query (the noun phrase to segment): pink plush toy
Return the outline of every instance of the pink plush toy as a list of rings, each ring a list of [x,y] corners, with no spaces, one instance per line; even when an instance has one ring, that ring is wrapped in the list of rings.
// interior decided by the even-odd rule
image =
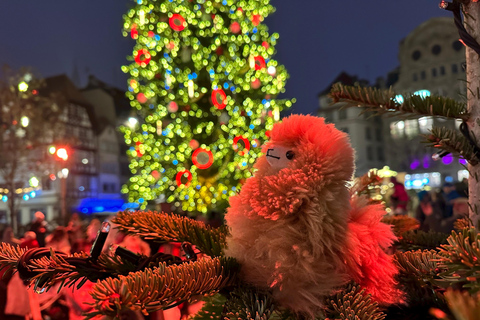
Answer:
[[[230,230],[230,235],[227,240],[227,255],[236,258],[242,265],[241,272],[244,280],[260,288],[271,290],[277,303],[297,313],[312,317],[322,309],[325,297],[352,279],[362,286],[381,304],[390,304],[400,301],[402,294],[395,287],[394,277],[397,272],[391,258],[384,251],[396,239],[389,226],[380,222],[385,213],[381,205],[369,205],[365,199],[352,196],[346,184],[354,175],[354,153],[346,134],[336,129],[333,124],[325,124],[324,119],[311,116],[293,115],[274,125],[271,134],[271,139],[264,147],[264,155],[256,162],[256,174],[246,181],[239,194],[230,198],[230,206],[225,217]]]

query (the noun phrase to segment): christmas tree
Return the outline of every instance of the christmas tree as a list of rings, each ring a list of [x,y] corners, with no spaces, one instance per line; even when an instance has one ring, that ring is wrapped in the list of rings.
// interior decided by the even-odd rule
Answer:
[[[124,17],[124,35],[136,40],[130,66],[123,66],[123,71],[130,74],[128,96],[138,116],[138,123],[123,128],[131,162],[130,167],[133,176],[121,192],[128,193],[129,202],[138,202],[143,210],[147,204],[163,195],[167,201],[184,211],[206,212],[225,209],[228,197],[236,193],[245,179],[251,176],[251,167],[260,153],[260,149],[280,111],[292,105],[292,101],[274,99],[283,90],[288,76],[284,67],[272,58],[278,34],[274,33],[270,35],[267,28],[262,22],[274,9],[267,1],[237,1],[230,0],[200,1],[158,1],[138,0],[136,5]]]
[[[230,231],[225,227],[214,229],[194,220],[171,214],[139,211],[119,213],[113,221],[123,233],[137,235],[152,243],[181,242],[184,258],[161,253],[147,257],[134,254],[119,247],[114,254],[100,254],[103,239],[108,231],[108,225],[103,228],[90,255],[85,253],[69,256],[46,249],[25,250],[3,244],[0,248],[0,264],[2,268],[18,269],[21,275],[39,290],[46,289],[59,282],[67,286],[81,286],[87,279],[96,282],[91,293],[94,300],[93,308],[87,315],[88,319],[106,315],[108,319],[120,319],[123,313],[132,310],[141,311],[145,314],[157,310],[170,308],[198,296],[205,296],[205,305],[194,319],[305,319],[305,314],[296,314],[278,304],[269,290],[257,288],[241,277],[241,265],[234,259],[225,255]],[[462,20],[458,25],[462,39],[471,47],[467,48],[467,81],[470,87],[468,104],[462,103],[436,96],[425,97],[407,94],[401,104],[395,99],[396,93],[391,90],[382,91],[372,88],[350,87],[337,84],[332,88],[331,97],[336,101],[343,101],[352,107],[363,106],[379,113],[394,112],[407,116],[424,115],[447,117],[464,120],[460,133],[435,127],[426,138],[436,147],[444,151],[459,154],[469,162],[470,179],[470,219],[457,220],[456,230],[450,235],[414,230],[417,224],[409,218],[383,219],[393,224],[398,240],[392,248],[396,249],[393,259],[399,271],[397,275],[398,287],[404,292],[403,303],[380,307],[361,286],[355,283],[344,284],[325,297],[323,310],[310,318],[375,320],[386,319],[439,319],[474,320],[480,318],[480,238],[477,221],[478,181],[478,165],[480,161],[477,144],[478,112],[474,107],[479,99],[477,86],[480,68],[477,63],[480,50],[475,38],[479,38],[480,6],[477,2],[464,1],[464,3],[442,4],[454,11],[457,22],[462,9],[470,14],[464,16],[469,30],[462,28]],[[285,212],[301,208],[303,203],[309,204],[313,201],[297,202],[294,194],[312,186],[299,181],[298,185],[291,184],[292,197],[280,197],[271,202],[268,194],[275,194],[276,185],[264,185],[266,192],[252,201],[266,208],[265,215],[271,214],[273,223]],[[369,195],[369,185],[379,184],[378,176],[371,175],[361,178],[349,190],[348,196],[355,198]],[[287,183],[296,175],[315,173],[313,166],[307,166],[278,182]],[[342,201],[325,192],[324,197],[315,197],[315,202],[330,198],[330,204]],[[330,141],[321,140],[329,153],[339,149],[330,147]],[[284,155],[290,160],[296,157],[289,149]],[[277,237],[271,240],[281,245],[282,237]],[[262,266],[264,260],[248,261]],[[343,163],[347,155],[335,158]],[[345,188],[344,183],[338,183],[337,190]],[[330,172],[328,177],[334,177],[338,172]],[[202,253],[206,258],[198,258],[197,253]],[[310,154],[304,152],[303,157],[309,158]],[[241,207],[242,203],[237,200],[235,205]],[[361,254],[352,251],[354,258]]]

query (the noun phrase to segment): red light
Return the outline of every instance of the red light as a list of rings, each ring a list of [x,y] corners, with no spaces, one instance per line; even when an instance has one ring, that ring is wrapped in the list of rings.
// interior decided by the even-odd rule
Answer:
[[[223,109],[225,108],[227,103],[226,100],[227,97],[225,93],[222,89],[216,89],[218,90],[213,90],[211,95],[212,103],[219,109]]]
[[[238,154],[242,156],[248,153],[250,149],[250,141],[242,136],[238,136],[233,139],[233,149],[236,151],[238,151]],[[241,141],[243,142],[245,146],[243,150],[239,151],[237,150],[239,149],[238,142]]]
[[[199,168],[200,169],[206,169],[210,167],[213,163],[214,159],[212,152],[208,150],[202,148],[198,148],[193,152],[192,159],[193,164]]]
[[[145,64],[145,65],[149,63],[151,59],[151,56],[147,49],[141,49],[139,50],[138,50],[135,56],[135,62],[139,65]]]
[[[185,19],[179,14],[173,14],[171,18],[169,20],[169,24],[171,28],[175,31],[180,31],[184,30],[185,26],[184,27],[185,21]]]
[[[50,180],[55,181],[56,179],[56,178],[55,174],[50,174],[49,176]]]
[[[179,187],[184,184],[184,185],[188,187],[189,184],[192,179],[192,173],[188,170],[182,170],[184,171],[179,171],[176,176],[176,178],[177,186]],[[181,182],[183,181],[181,179],[185,174],[188,181],[185,183]]]
[[[266,67],[266,64],[264,58],[260,56],[256,56],[254,59],[255,63],[255,70],[260,70]]]

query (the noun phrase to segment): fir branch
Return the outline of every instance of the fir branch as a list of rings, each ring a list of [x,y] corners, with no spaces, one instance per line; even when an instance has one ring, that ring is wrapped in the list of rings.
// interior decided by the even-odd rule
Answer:
[[[448,303],[450,309],[454,316],[456,320],[480,320],[480,295],[476,295],[472,296],[465,292],[455,291],[450,289],[445,293],[445,297]]]
[[[383,90],[371,87],[347,86],[339,83],[333,85],[329,95],[332,99],[333,103],[344,102],[346,107],[363,107],[380,115],[389,112],[393,112],[401,114],[412,114],[428,116],[440,116],[449,118],[462,119],[467,120],[469,116],[467,112],[466,104],[457,102],[454,99],[437,96],[431,96],[423,97],[413,94],[407,95],[403,95],[404,102],[401,104],[395,101],[396,94],[391,88],[387,90]]]
[[[151,240],[159,242],[189,242],[206,254],[213,257],[218,256],[222,256],[226,243],[227,227],[213,228],[207,226],[203,223],[189,218],[176,215],[149,211],[143,212],[139,211],[135,212],[124,211],[126,212],[119,212],[112,222],[118,225],[118,229],[128,234],[135,234],[147,240]]]
[[[401,273],[414,276],[422,283],[429,282],[437,284],[440,279],[438,275],[438,269],[437,262],[440,257],[437,251],[431,250],[418,250],[416,251],[396,252],[394,257],[395,261],[398,266]]]
[[[460,218],[462,219],[457,219],[454,223],[454,229],[457,231],[461,231],[464,229],[469,228],[473,226],[471,220],[467,218]]]
[[[274,307],[273,298],[269,294],[260,292],[252,288],[239,288],[231,293],[230,297],[225,304],[225,312],[221,319],[232,320],[240,319],[249,320],[268,320],[272,314]]]
[[[443,127],[433,127],[430,135],[426,136],[427,142],[433,147],[441,149],[447,151],[451,153],[455,156],[464,158],[473,165],[477,164],[479,160],[475,155],[474,149],[467,139],[459,132],[457,130],[453,130]]]
[[[233,259],[215,258],[211,259],[203,259],[199,261],[177,265],[168,266],[164,263],[153,269],[147,269],[116,278],[109,278],[99,281],[93,288],[91,294],[94,300],[92,304],[94,310],[87,314],[87,319],[91,319],[99,315],[105,315],[112,318],[120,317],[121,312],[126,310],[141,311],[145,314],[167,308],[180,301],[188,301],[192,296],[213,294],[225,287],[233,284],[238,266]]]
[[[397,237],[397,238],[401,238],[402,234],[410,230],[413,230],[418,229],[419,225],[419,221],[414,218],[408,216],[404,216],[400,215],[398,216],[385,216],[382,218],[382,222],[388,224],[392,225],[392,230]]]
[[[431,250],[435,249],[441,245],[447,243],[447,239],[450,235],[444,233],[431,231],[427,232],[420,230],[409,230],[411,231],[404,232],[399,242],[400,247],[404,250],[419,250],[417,249]]]
[[[221,319],[222,314],[226,300],[225,296],[219,294],[215,294],[215,295],[208,297],[204,299],[205,302],[201,309],[195,314],[189,317],[189,320],[202,320]]]
[[[378,303],[372,300],[370,295],[365,293],[365,289],[361,289],[359,285],[348,285],[346,289],[338,293],[332,297],[326,299],[326,311],[327,319],[358,320],[384,320],[386,315],[379,310]]]
[[[0,243],[0,271],[6,268],[6,272],[9,272],[16,268],[18,262],[20,257],[28,250],[24,248],[22,249],[17,246],[13,246],[7,243]]]
[[[442,245],[440,251],[442,254],[439,258],[439,267],[447,269],[440,275],[450,283],[459,285],[473,293],[480,292],[480,235],[474,227],[457,232],[452,232],[451,236],[447,239],[448,244]]]

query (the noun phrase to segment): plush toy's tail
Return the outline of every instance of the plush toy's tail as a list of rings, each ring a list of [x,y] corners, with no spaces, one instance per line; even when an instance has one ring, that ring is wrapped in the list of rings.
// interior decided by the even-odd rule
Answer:
[[[361,197],[353,196],[351,200],[351,210],[349,218],[345,258],[348,272],[353,280],[364,288],[372,297],[376,301],[381,304],[391,304],[403,302],[403,293],[397,288],[397,284],[394,278],[398,271],[392,260],[392,257],[384,251],[391,245],[396,238],[391,230],[391,226],[380,222],[385,212],[382,205],[368,204],[366,197]]]

